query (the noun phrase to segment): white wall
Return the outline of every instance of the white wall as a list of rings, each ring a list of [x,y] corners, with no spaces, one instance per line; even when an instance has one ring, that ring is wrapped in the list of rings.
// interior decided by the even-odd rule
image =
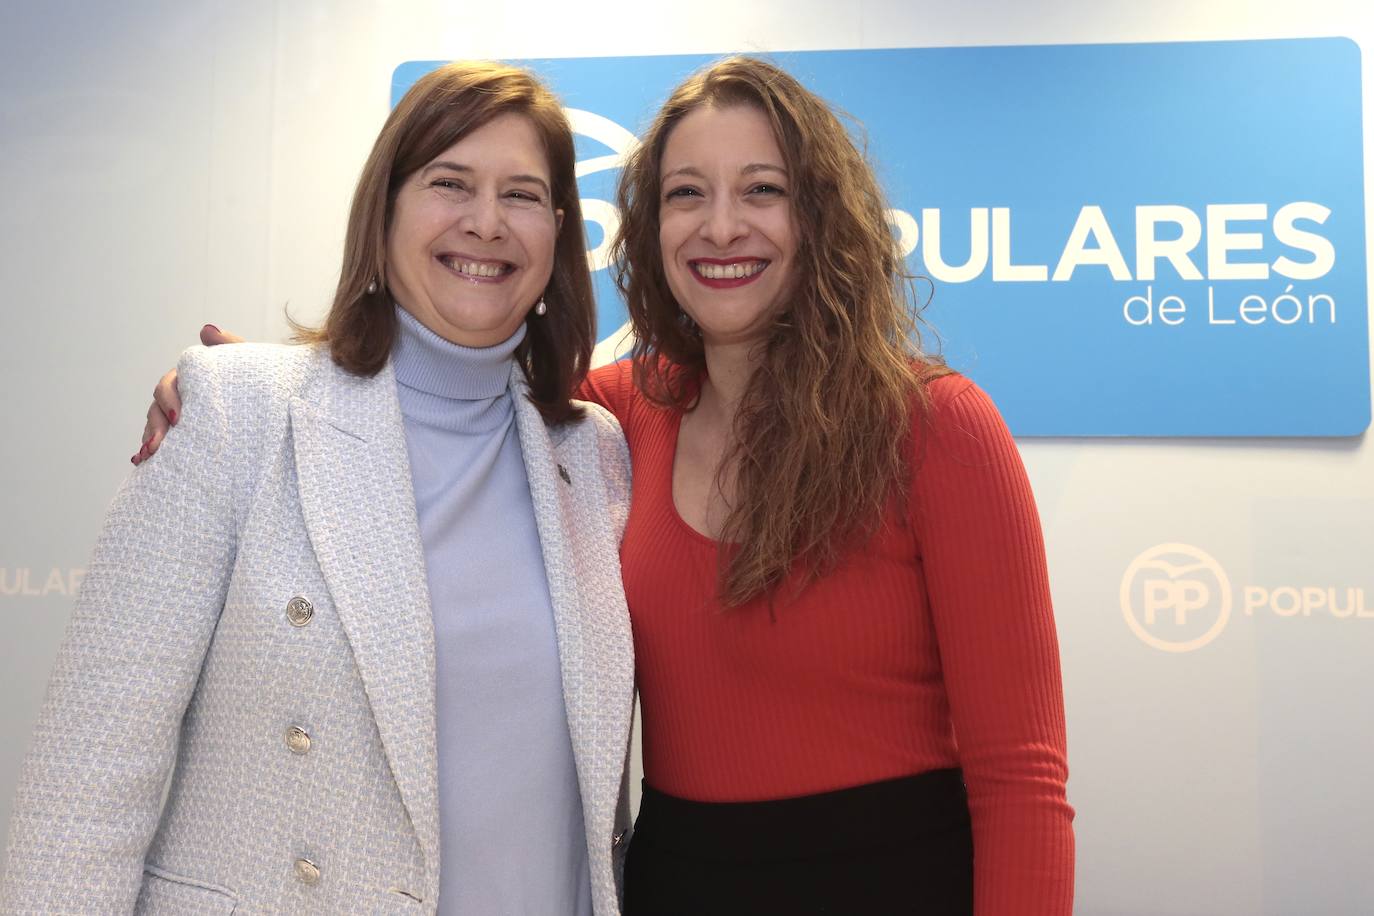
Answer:
[[[206,320],[261,340],[285,336],[284,308],[305,321],[320,316],[332,293],[349,193],[387,106],[390,72],[401,60],[469,57],[527,57],[917,46],[1120,42],[1345,35],[1374,48],[1374,20],[1363,2],[1010,2],[698,0],[682,8],[615,0],[587,13],[562,2],[487,4],[273,0],[20,4],[7,0],[0,8],[0,286],[8,305],[0,313],[0,591],[37,591],[0,596],[0,819],[7,819],[15,775],[71,601],[67,587],[82,565],[137,439],[151,385]],[[1123,620],[1117,589],[1131,560],[1152,545],[1178,540],[1215,555],[1235,586],[1361,586],[1374,613],[1373,450],[1358,440],[1024,441],[1022,446],[1044,517],[1064,659],[1082,914],[1350,914],[1374,909],[1365,827],[1374,817],[1374,694],[1364,673],[1374,647],[1374,619],[1235,614],[1224,636],[1196,653],[1163,653],[1136,640]],[[1364,72],[1366,175],[1370,175],[1370,76]]]

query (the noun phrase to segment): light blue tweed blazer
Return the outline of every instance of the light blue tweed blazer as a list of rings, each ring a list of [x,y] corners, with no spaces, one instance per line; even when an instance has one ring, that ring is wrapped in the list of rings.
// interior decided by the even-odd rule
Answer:
[[[243,345],[187,351],[178,367],[186,412],[155,459],[133,472],[112,505],[56,666],[18,787],[0,901],[4,914],[434,913],[440,884],[433,633],[423,557],[394,378],[389,367],[371,379],[345,374],[320,348]],[[592,405],[585,420],[550,429],[524,397],[525,382],[518,368],[512,376],[517,418],[554,610],[567,713],[583,802],[595,913],[618,914],[618,886],[629,815],[626,774],[633,695],[632,641],[620,579],[618,547],[630,500],[628,454],[616,420]],[[511,811],[509,831],[488,842],[520,844],[521,812]]]

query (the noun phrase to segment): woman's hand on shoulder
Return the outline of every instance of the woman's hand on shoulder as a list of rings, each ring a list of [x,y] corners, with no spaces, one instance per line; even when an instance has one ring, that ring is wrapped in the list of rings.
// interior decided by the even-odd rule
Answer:
[[[175,368],[161,377],[153,391],[153,401],[148,408],[141,449],[130,459],[136,467],[156,453],[170,427],[176,424],[182,407],[177,381],[177,373]],[[200,342],[206,346],[243,342],[243,338],[230,332],[223,331],[214,325],[207,324],[200,331]]]

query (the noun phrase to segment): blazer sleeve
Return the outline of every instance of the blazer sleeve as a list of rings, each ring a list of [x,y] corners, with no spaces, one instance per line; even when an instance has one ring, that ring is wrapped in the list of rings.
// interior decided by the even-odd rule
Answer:
[[[214,361],[202,347],[185,353],[177,367],[186,410],[155,459],[132,471],[110,507],[61,647],[21,773],[11,821],[6,873],[0,885],[0,913],[130,913],[142,886],[145,854],[157,827],[165,787],[175,759],[179,728],[223,606],[235,552],[234,478],[228,460],[226,412]]]

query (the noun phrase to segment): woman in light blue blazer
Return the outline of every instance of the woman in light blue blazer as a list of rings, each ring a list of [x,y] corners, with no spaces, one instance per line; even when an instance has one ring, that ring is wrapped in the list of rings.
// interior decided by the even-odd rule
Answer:
[[[305,347],[249,346],[189,350],[178,367],[186,411],[156,461],[136,469],[113,502],[55,669],[17,792],[0,904],[4,913],[616,913],[628,807],[625,774],[633,694],[632,648],[616,553],[628,505],[628,457],[616,422],[603,410],[569,400],[589,361],[595,326],[569,128],[554,97],[526,72],[492,64],[452,64],[422,78],[390,115],[365,166],[351,209],[339,287],[326,322]]]

